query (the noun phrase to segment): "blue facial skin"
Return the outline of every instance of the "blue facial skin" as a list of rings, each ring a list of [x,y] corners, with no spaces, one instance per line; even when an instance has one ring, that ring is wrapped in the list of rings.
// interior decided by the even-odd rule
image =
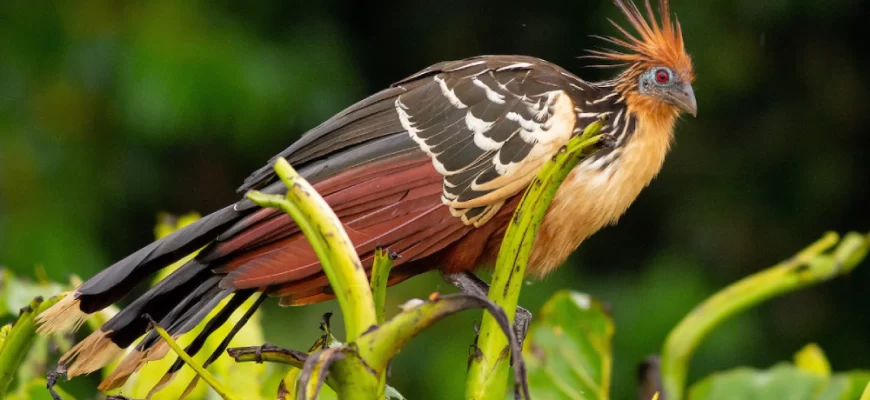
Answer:
[[[663,97],[664,92],[678,83],[678,79],[671,69],[663,66],[655,67],[648,70],[639,77],[639,89],[642,94],[647,95]]]
[[[687,82],[682,82],[678,75],[673,72],[670,68],[662,66],[651,68],[642,74],[639,79],[638,86],[639,92],[644,95],[657,97],[668,103],[677,107],[681,110],[694,116],[697,111],[697,106],[692,86]]]

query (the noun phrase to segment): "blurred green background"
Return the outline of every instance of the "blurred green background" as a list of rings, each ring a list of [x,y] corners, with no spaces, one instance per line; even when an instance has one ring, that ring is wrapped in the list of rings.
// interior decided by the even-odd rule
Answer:
[[[552,61],[588,80],[607,78],[612,72],[583,67],[582,50],[603,44],[588,35],[616,33],[606,19],[624,20],[607,0],[371,1],[214,2],[157,0],[152,2],[0,0],[0,262],[20,275],[33,276],[35,265],[43,265],[51,279],[66,280],[71,273],[86,277],[151,241],[157,212],[211,211],[238,198],[235,189],[244,177],[307,130],[351,103],[435,62],[482,54],[523,53]],[[781,260],[829,230],[870,229],[868,176],[870,60],[867,50],[869,2],[857,0],[715,0],[700,2],[673,0],[672,8],[679,16],[696,68],[699,117],[679,122],[675,145],[663,170],[616,227],[607,228],[584,243],[562,270],[525,288],[520,303],[534,311],[559,287],[586,291],[610,303],[616,323],[614,399],[633,398],[635,365],[659,348],[667,331],[696,303],[728,283]],[[781,298],[726,324],[703,345],[693,364],[692,377],[739,365],[767,366],[787,357],[808,341],[818,341],[838,370],[869,366],[870,354],[870,269],[866,266],[847,278]],[[410,399],[460,398],[475,312],[447,320],[409,344],[392,366],[392,384]],[[316,338],[320,313],[338,310],[335,303],[283,310],[272,302],[262,311],[268,342],[304,349]],[[388,309],[410,298],[450,289],[431,273],[391,289]]]

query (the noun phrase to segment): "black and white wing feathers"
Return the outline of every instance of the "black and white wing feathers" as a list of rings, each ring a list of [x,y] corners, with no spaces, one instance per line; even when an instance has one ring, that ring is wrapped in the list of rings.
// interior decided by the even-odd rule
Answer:
[[[412,88],[397,98],[395,103],[401,124],[415,142],[431,157],[436,170],[444,176],[442,200],[464,223],[479,226],[494,215],[507,199],[524,189],[531,181],[543,163],[573,136],[576,119],[574,100],[568,92],[568,76],[559,68],[538,59],[517,57],[484,57],[436,65],[396,85],[401,88],[406,82],[416,83],[421,79],[428,79],[430,83]]]

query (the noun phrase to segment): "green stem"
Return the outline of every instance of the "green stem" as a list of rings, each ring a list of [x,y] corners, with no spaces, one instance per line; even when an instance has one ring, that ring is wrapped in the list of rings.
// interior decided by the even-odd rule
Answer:
[[[172,338],[166,331],[151,320],[151,324],[153,328],[157,333],[182,360],[195,371],[198,376],[209,384],[222,399],[229,400],[238,400],[239,398],[231,393],[209,372],[187,354]]]
[[[371,289],[363,266],[352,243],[338,218],[326,202],[307,181],[298,174],[285,159],[279,158],[275,163],[274,169],[287,188],[286,196],[264,194],[256,191],[248,192],[248,198],[261,206],[277,208],[290,215],[311,245],[318,257],[341,309],[346,329],[346,341],[352,343],[371,327],[377,325],[377,314]],[[370,370],[357,357],[347,357],[335,362],[331,368],[341,380],[336,389],[341,399],[371,399],[383,392],[383,370]],[[303,390],[313,389],[308,385],[304,385]],[[330,348],[319,353],[330,352]]]
[[[287,213],[292,217],[312,246],[320,261],[342,311],[346,329],[346,341],[353,342],[364,332],[377,322],[373,298],[365,272],[354,247],[338,218],[325,201],[314,189],[311,185],[296,172],[285,159],[281,158],[276,161],[274,168],[277,174],[288,188],[287,196],[269,195],[254,191],[248,193],[248,198],[261,206],[278,208]]]
[[[602,126],[601,122],[596,122],[587,126],[581,135],[571,139],[565,148],[544,166],[524,194],[504,237],[497,260],[488,297],[493,302],[503,308],[511,322],[513,321],[523,279],[539,226],[559,186],[569,173],[587,154],[584,150],[597,143],[600,136],[596,136]],[[508,374],[510,355],[507,339],[490,314],[484,314],[478,338],[478,350],[472,359],[466,383],[466,398],[475,400],[488,399],[504,399]]]
[[[390,360],[400,351],[402,347],[423,330],[445,317],[464,310],[479,308],[485,309],[488,315],[493,315],[499,330],[504,334],[505,332],[512,337],[511,343],[517,351],[521,349],[519,343],[513,335],[513,330],[506,316],[498,306],[484,298],[463,294],[456,294],[441,296],[434,294],[428,301],[403,306],[404,310],[377,328],[363,335],[359,340],[358,351],[369,367],[375,370],[382,370],[386,368]],[[520,358],[515,363],[519,373],[524,372],[524,364]]]
[[[8,332],[0,350],[0,398],[3,398],[15,376],[20,365],[29,351],[36,336],[35,317],[59,301],[64,296],[56,296],[45,301],[40,297],[33,300],[27,307],[23,308],[17,320]]]
[[[841,274],[850,272],[866,254],[870,240],[867,236],[855,233],[848,233],[832,253],[824,253],[838,243],[837,233],[828,232],[820,239],[788,260],[768,269],[745,278],[729,286],[708,299],[693,310],[673,329],[666,339],[661,356],[661,370],[663,397],[668,400],[679,400],[683,398],[689,362],[695,349],[710,331],[727,319],[774,296],[826,281]]]
[[[341,347],[329,348],[321,350],[309,356],[308,364],[313,357],[314,362],[309,369],[307,365],[303,368],[303,373],[305,384],[297,387],[296,399],[303,400],[316,399],[320,392],[322,386],[325,382],[328,375],[331,364],[330,358],[335,357],[344,350]],[[340,394],[343,386],[339,383],[337,390]]]
[[[382,249],[378,249],[375,253],[374,262],[371,275],[371,288],[373,295],[378,325],[385,323],[385,304],[387,284],[390,271],[392,267],[392,255],[388,250]]]
[[[392,267],[394,254],[388,250],[380,248],[376,250],[371,275],[371,288],[374,299],[377,321],[379,326],[385,323],[386,319],[385,310],[386,295],[390,271]],[[386,382],[387,374],[381,372],[379,380],[379,388],[386,389]],[[384,398],[383,393],[379,393],[378,398]]]

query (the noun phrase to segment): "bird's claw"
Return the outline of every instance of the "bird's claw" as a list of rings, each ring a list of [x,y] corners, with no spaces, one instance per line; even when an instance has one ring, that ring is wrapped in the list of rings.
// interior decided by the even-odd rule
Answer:
[[[442,273],[442,277],[446,282],[455,287],[462,293],[470,295],[486,298],[489,290],[489,285],[472,273],[466,272],[462,273],[450,274]],[[514,331],[518,341],[522,345],[527,334],[529,325],[532,319],[532,313],[524,308],[517,306],[514,321]]]
[[[602,134],[599,140],[599,143],[604,147],[609,149],[613,149],[617,147],[617,139],[614,135],[610,134]]]

